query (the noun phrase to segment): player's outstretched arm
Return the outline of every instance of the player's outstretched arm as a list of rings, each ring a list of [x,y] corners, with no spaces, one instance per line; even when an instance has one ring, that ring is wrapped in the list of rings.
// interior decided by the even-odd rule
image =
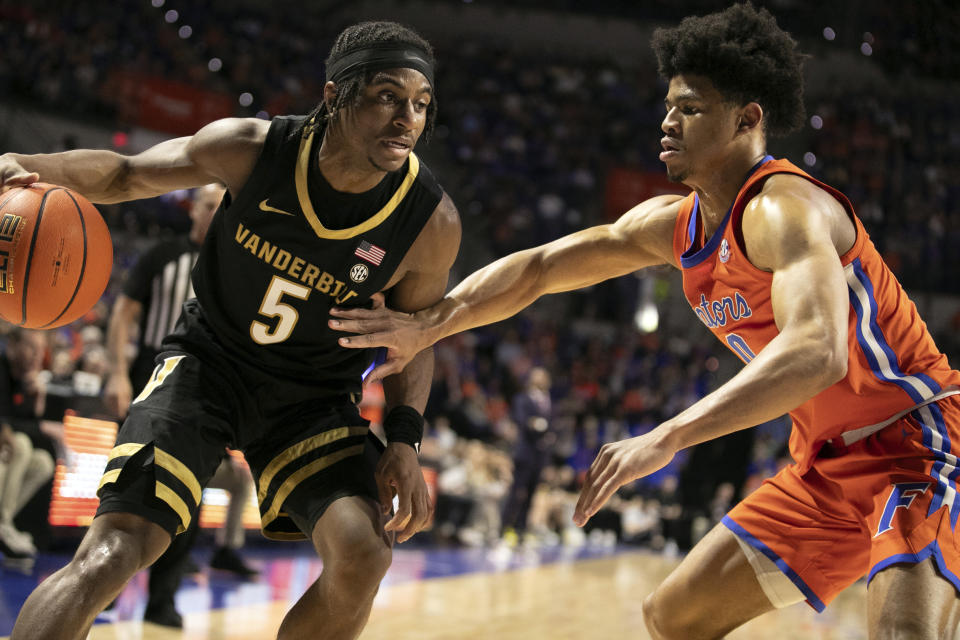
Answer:
[[[388,438],[388,445],[378,464],[375,475],[381,506],[388,513],[395,494],[398,499],[398,510],[385,525],[386,530],[396,532],[398,542],[403,542],[430,524],[433,511],[415,449],[409,442],[409,419],[422,419],[433,376],[433,350],[428,348],[417,354],[395,373],[383,379],[386,408],[384,427]],[[410,312],[425,308],[441,299],[446,288],[450,269],[458,252],[460,237],[459,216],[451,199],[445,195],[404,259],[405,275],[386,293],[392,307]],[[396,425],[406,431],[407,440],[394,441],[391,435],[391,420],[396,415],[400,416]],[[392,413],[395,407],[402,407],[397,414]]]
[[[253,167],[269,126],[268,122],[256,119],[224,119],[208,124],[192,136],[177,138],[162,142],[136,155],[128,156],[108,150],[81,149],[49,154],[29,155],[10,153],[0,156],[0,191],[41,181],[71,188],[96,203],[110,203],[152,197],[178,189],[192,188],[215,182],[223,183],[234,192],[242,186]]]
[[[763,192],[748,205],[742,222],[747,253],[754,265],[773,273],[771,292],[774,317],[780,332],[737,375],[712,393],[645,435],[604,445],[588,471],[573,519],[581,527],[621,486],[652,473],[666,465],[683,448],[771,420],[793,410],[846,375],[849,302],[847,287],[839,257],[855,241],[854,225],[840,205],[828,195],[802,178],[776,176],[768,181]]]
[[[341,345],[354,348],[385,346],[392,357],[371,374],[374,380],[394,372],[424,348],[449,335],[510,317],[529,305],[542,295],[578,289],[649,266],[674,262],[672,254],[672,236],[681,198],[677,196],[660,196],[641,203],[612,224],[588,228],[544,245],[509,255],[473,273],[435,305],[413,314],[398,313],[385,308],[332,310],[331,328],[359,335],[341,338]]]

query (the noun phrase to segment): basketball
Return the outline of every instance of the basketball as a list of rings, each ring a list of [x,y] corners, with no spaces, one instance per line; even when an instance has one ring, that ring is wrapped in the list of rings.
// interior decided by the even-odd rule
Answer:
[[[0,195],[0,316],[8,322],[29,329],[48,329],[68,324],[86,313],[97,301],[105,289],[111,273],[113,260],[112,241],[106,224],[98,211],[86,198],[67,188],[38,182],[25,187],[14,188]]]

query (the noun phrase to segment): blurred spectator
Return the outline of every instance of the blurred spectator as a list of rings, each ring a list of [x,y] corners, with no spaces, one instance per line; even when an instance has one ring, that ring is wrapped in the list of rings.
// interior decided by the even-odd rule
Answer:
[[[550,546],[563,542],[569,544],[580,539],[582,535],[572,522],[572,517],[578,497],[573,468],[568,465],[551,465],[546,467],[541,474],[541,480],[533,496],[527,523],[528,530],[532,536],[533,544],[540,544]],[[531,544],[531,539],[528,535],[524,540],[525,545]]]
[[[512,443],[513,465],[513,479],[503,509],[502,534],[509,544],[516,544],[517,539],[527,531],[528,515],[535,490],[540,482],[541,473],[549,461],[556,436],[550,429],[552,406],[550,395],[551,380],[548,371],[540,366],[529,371],[526,389],[514,397],[511,406],[511,416],[516,427],[516,436]]]
[[[42,373],[43,360],[46,354],[46,336],[44,332],[14,328],[8,333],[6,350],[0,357],[0,549],[5,555],[15,557],[29,557],[37,554],[32,535],[15,527],[14,519],[36,492],[52,478],[54,470],[54,460],[50,450],[49,434],[57,434],[56,425],[43,424],[42,419],[46,400],[46,381]]]
[[[656,279],[661,320],[658,331],[641,336],[632,326],[638,302],[633,276],[543,301],[514,319],[449,338],[436,346],[435,382],[427,413],[431,425],[421,458],[438,469],[437,533],[448,540],[489,540],[501,525],[521,528],[519,512],[529,509],[525,525],[539,539],[556,541],[570,534],[568,509],[576,497],[577,481],[603,443],[654,429],[662,414],[679,412],[724,380],[716,365],[730,360],[710,338],[691,338],[672,314],[690,314],[667,296],[677,283],[651,270],[642,277]],[[461,210],[468,243],[458,269],[466,273],[494,258],[605,220],[606,181],[614,167],[661,174],[657,156],[663,92],[649,63],[579,59],[566,52],[513,51],[506,42],[436,39],[444,64],[438,76],[442,106],[429,159]],[[812,12],[782,3],[776,11],[818,63],[821,82],[808,83],[809,128],[773,148],[848,194],[880,251],[909,291],[960,293],[960,139],[955,74],[960,54],[953,10],[940,0],[923,3],[857,1],[839,11]],[[269,7],[216,0],[179,8],[183,20],[171,26],[149,2],[119,0],[111,6],[114,20],[97,20],[86,5],[41,0],[25,4],[0,0],[0,36],[6,45],[0,64],[0,96],[39,109],[97,119],[115,131],[135,124],[118,79],[124,73],[170,79],[227,96],[237,116],[305,112],[314,107],[324,75],[319,60],[336,30],[320,8],[303,6],[295,23]],[[711,519],[711,502],[737,500],[776,469],[789,424],[760,427],[678,456],[669,467],[625,490],[617,509],[624,538],[658,548],[673,539],[685,548],[696,518]],[[107,315],[126,275],[149,244],[186,232],[186,193],[101,208],[115,241],[115,270],[103,302],[76,324],[51,332],[51,383],[94,394],[104,377],[103,338]],[[545,472],[532,490],[521,436],[525,422],[511,416],[511,402],[532,367],[541,367],[553,378]],[[706,0],[683,6],[618,1],[587,6],[573,1],[520,0],[508,6],[667,22],[694,11],[713,9]],[[960,315],[938,342],[953,361],[960,357]],[[127,360],[106,379],[106,399],[116,409],[126,369]],[[861,37],[872,47],[851,68],[844,52],[861,50]],[[151,371],[154,357],[145,351],[133,367]],[[177,37],[178,26],[190,23],[193,33],[188,41]],[[76,145],[68,132],[52,143],[65,148]],[[235,100],[244,91],[255,97],[249,107]],[[824,25],[831,24],[836,40],[824,40]],[[855,84],[836,75],[846,67]],[[524,508],[519,485],[531,503]]]
[[[500,531],[500,510],[502,501],[511,480],[511,466],[509,458],[502,452],[479,441],[459,438],[449,428],[443,419],[436,422],[439,429],[424,438],[426,449],[424,465],[438,465],[437,489],[438,493],[434,527],[437,539],[442,542],[454,542],[471,546],[490,545],[498,539]]]

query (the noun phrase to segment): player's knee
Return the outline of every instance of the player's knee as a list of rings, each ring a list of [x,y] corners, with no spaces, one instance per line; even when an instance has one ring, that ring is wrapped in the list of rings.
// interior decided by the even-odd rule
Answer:
[[[647,595],[642,602],[642,610],[644,622],[651,637],[655,640],[663,640],[667,637],[661,632],[660,615],[656,602],[656,592]]]
[[[378,537],[368,539],[354,549],[348,556],[356,567],[355,571],[361,571],[368,575],[378,583],[386,573],[392,563],[392,550],[383,540]]]
[[[88,533],[89,539],[85,539],[71,563],[72,569],[84,580],[114,582],[118,579],[124,583],[138,571],[153,564],[169,545],[170,541],[169,535],[158,526],[140,517],[120,513],[106,514],[95,519]]]
[[[117,531],[106,531],[90,544],[83,544],[71,562],[71,569],[82,584],[88,585],[92,588],[103,585],[123,584],[143,567],[143,553],[137,541],[125,533]]]
[[[642,605],[643,618],[648,631],[653,640],[678,640],[690,637],[689,630],[684,627],[676,609],[666,605],[663,594],[658,589],[644,598]]]
[[[392,560],[392,550],[381,538],[368,538],[351,546],[340,557],[335,570],[337,579],[344,584],[353,585],[359,590],[367,592],[375,592],[391,564]]]

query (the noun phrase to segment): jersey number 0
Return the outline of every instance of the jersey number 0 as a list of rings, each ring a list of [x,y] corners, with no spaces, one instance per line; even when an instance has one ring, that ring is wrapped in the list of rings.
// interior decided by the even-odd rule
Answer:
[[[275,275],[272,279],[262,300],[258,313],[266,317],[277,319],[273,327],[258,320],[254,320],[250,326],[250,334],[252,339],[260,345],[281,343],[289,338],[299,319],[299,314],[293,306],[282,301],[284,294],[303,300],[308,298],[311,291],[309,287],[296,283]]]

